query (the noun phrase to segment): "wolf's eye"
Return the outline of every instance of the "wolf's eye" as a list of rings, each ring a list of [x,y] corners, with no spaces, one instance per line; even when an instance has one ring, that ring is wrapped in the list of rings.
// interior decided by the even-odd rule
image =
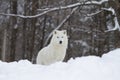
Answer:
[[[64,36],[60,37],[63,38],[63,37]]]
[[[57,38],[59,38],[58,35]]]

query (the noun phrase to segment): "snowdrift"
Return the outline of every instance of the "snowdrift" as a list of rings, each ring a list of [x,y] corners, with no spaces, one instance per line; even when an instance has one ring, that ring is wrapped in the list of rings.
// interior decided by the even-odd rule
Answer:
[[[120,80],[120,49],[115,49],[117,50],[110,51],[109,53],[105,54],[100,58],[101,57],[91,56],[83,57],[74,59],[70,59],[67,63],[62,62],[58,62],[54,64],[48,66],[40,65],[33,64],[26,60],[21,60],[18,62],[14,62],[8,63],[0,61],[0,80]]]

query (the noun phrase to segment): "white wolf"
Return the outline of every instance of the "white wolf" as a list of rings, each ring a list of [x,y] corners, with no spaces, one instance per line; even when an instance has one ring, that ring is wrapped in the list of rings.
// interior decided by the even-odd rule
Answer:
[[[39,51],[36,61],[37,64],[48,65],[59,61],[63,61],[65,57],[68,44],[68,43],[67,31],[65,30],[60,30],[62,31],[56,30],[53,32],[53,35],[50,43],[46,48],[45,46],[42,50],[41,48],[41,51]]]

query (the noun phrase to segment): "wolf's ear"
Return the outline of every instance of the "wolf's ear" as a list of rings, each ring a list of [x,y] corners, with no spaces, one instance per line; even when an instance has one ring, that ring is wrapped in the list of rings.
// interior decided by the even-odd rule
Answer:
[[[54,29],[53,34],[57,34],[57,30],[55,30]]]
[[[67,34],[67,31],[65,30],[63,30],[63,34]]]

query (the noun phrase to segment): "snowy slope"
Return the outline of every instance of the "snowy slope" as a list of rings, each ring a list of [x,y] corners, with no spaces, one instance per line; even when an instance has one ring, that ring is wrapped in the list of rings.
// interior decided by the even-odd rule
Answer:
[[[77,58],[74,60],[72,59],[70,60],[66,63],[60,62],[47,66],[31,64],[30,62],[26,60],[22,60],[18,62],[13,62],[9,63],[1,62],[0,60],[0,80],[120,80],[120,49],[117,49],[115,50],[103,55],[102,58],[94,56],[90,56],[86,57]]]

